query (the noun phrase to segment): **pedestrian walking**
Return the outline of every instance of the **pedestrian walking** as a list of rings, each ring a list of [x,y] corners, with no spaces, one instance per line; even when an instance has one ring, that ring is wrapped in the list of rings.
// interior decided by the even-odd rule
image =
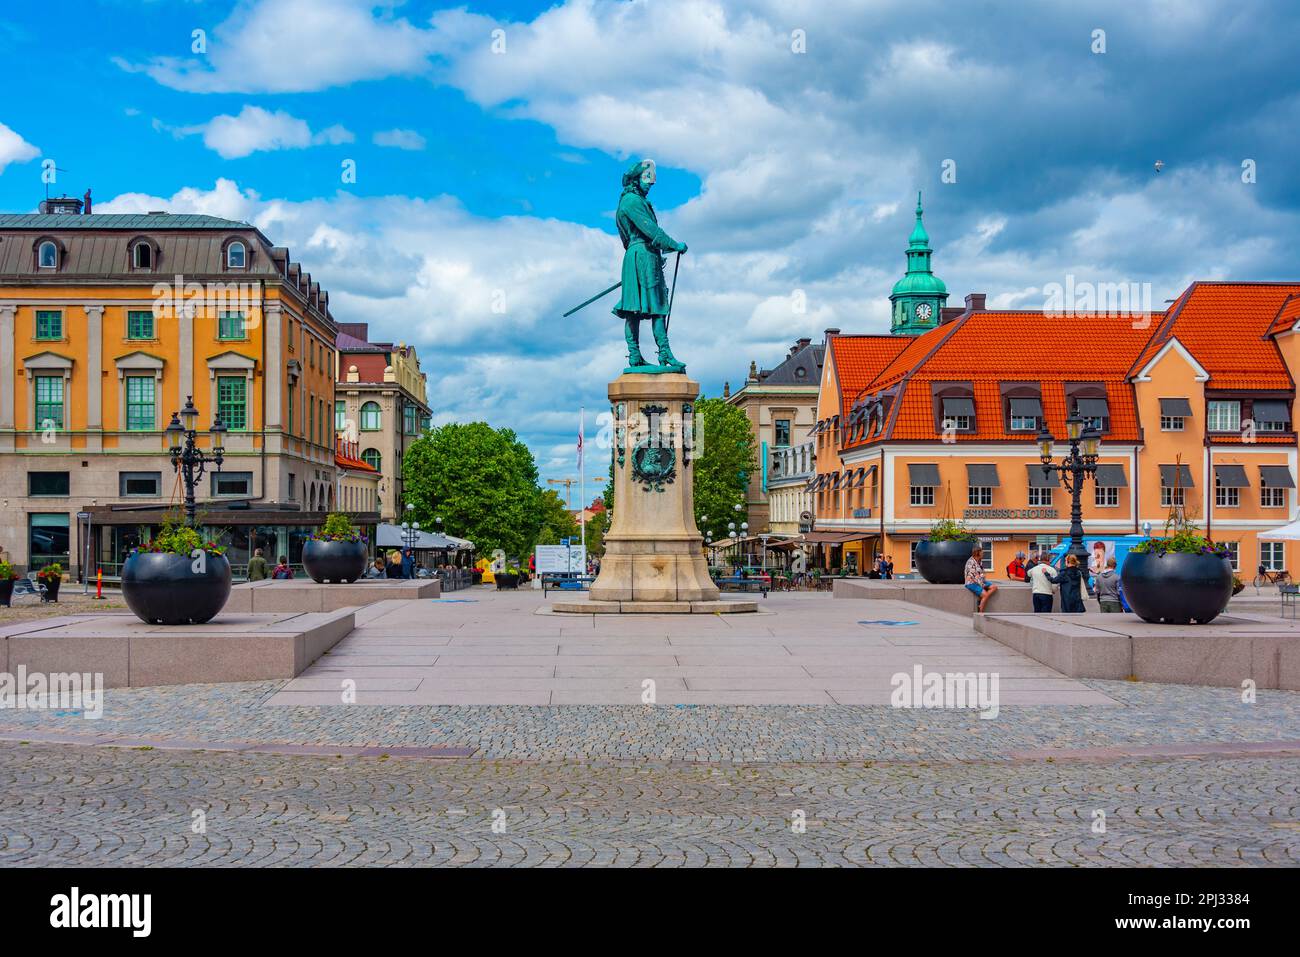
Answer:
[[[292,568],[289,564],[286,556],[279,556],[278,563],[271,574],[271,578],[277,580],[286,580],[295,578]]]
[[[1063,613],[1085,613],[1083,595],[1088,586],[1078,559],[1074,554],[1066,554],[1065,566],[1059,576],[1050,576],[1052,583],[1060,586],[1061,596],[1061,609]]]
[[[1051,613],[1053,609],[1054,597],[1054,592],[1051,574],[1051,566],[1040,556],[1035,556],[1028,567],[1027,578],[1031,585],[1031,593],[1034,613]]]
[[[1121,613],[1123,609],[1120,594],[1120,579],[1116,570],[1117,564],[1115,557],[1111,557],[1106,560],[1104,569],[1096,575],[1095,582],[1096,593],[1100,604],[1100,610],[1105,613]]]
[[[256,548],[248,563],[246,575],[247,582],[265,580],[268,576],[268,566],[266,561],[262,554],[262,548]]]

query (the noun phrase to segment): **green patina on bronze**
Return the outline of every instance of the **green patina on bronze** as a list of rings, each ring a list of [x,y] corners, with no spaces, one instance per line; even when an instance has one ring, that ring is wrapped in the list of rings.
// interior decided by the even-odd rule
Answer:
[[[628,348],[628,366],[625,372],[634,373],[684,372],[685,366],[672,353],[668,337],[668,327],[671,308],[671,293],[665,281],[663,253],[674,252],[680,254],[687,251],[687,245],[675,240],[659,227],[654,209],[646,197],[655,180],[655,166],[652,160],[637,160],[629,166],[622,177],[623,189],[616,212],[616,225],[625,249],[620,298],[612,312],[625,321],[625,336]],[[658,350],[658,365],[647,363],[641,352],[639,343],[640,325],[642,319],[651,320],[653,334]]]
[[[918,191],[914,228],[910,236],[907,251],[907,272],[894,286],[891,292],[891,333],[897,335],[918,335],[939,325],[942,311],[948,296],[945,283],[933,274],[931,264],[932,252],[927,231],[924,226],[921,195]]]
[[[633,480],[641,484],[644,491],[664,492],[664,485],[673,483],[676,475],[675,443],[671,428],[666,433],[663,429],[663,418],[668,411],[666,407],[657,405],[648,405],[641,408],[642,419],[650,424],[645,434],[636,442],[631,455]]]

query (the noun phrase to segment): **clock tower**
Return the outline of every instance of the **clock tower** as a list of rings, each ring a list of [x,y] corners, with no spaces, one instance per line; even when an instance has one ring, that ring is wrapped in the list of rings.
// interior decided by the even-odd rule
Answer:
[[[928,235],[923,225],[921,195],[918,191],[915,226],[909,238],[906,273],[894,286],[890,295],[891,305],[891,335],[917,335],[939,325],[941,311],[947,299],[946,285],[931,271],[931,251]]]

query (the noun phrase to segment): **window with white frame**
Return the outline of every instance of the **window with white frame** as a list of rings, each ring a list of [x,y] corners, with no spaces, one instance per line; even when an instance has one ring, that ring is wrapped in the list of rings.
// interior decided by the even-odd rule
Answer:
[[[970,486],[968,492],[968,504],[973,507],[991,506],[992,502],[992,487],[988,486]]]
[[[1267,571],[1282,571],[1285,567],[1285,543],[1281,541],[1260,541],[1260,563]]]
[[[1208,431],[1229,432],[1235,432],[1240,430],[1240,418],[1241,402],[1233,400],[1217,400],[1208,402],[1207,417],[1207,427]]]
[[[910,505],[917,507],[933,506],[935,503],[935,489],[931,486],[910,486]]]
[[[1234,487],[1227,487],[1216,483],[1215,496],[1215,501],[1216,507],[1238,507],[1240,503],[1239,494],[1239,489]]]
[[[1185,427],[1185,416],[1160,415],[1160,429],[1163,431],[1184,431]]]
[[[1286,507],[1286,489],[1281,487],[1270,487],[1266,486],[1261,488],[1261,507],[1274,508]]]
[[[1096,486],[1094,503],[1096,507],[1118,507],[1119,503],[1119,489],[1115,487]]]
[[[916,570],[916,551],[920,541],[911,541],[909,548],[909,569]]]
[[[1233,541],[1229,542],[1218,542],[1227,549],[1229,562],[1233,571],[1239,571],[1239,542]]]
[[[1028,490],[1028,505],[1032,507],[1044,507],[1052,505],[1052,487],[1031,487]]]
[[[1183,507],[1185,504],[1185,495],[1186,489],[1182,488],[1175,489],[1167,486],[1161,486],[1161,506],[1166,508],[1173,507]]]
[[[985,572],[989,572],[993,571],[993,541],[990,539],[980,539],[978,545],[982,551],[981,566]]]

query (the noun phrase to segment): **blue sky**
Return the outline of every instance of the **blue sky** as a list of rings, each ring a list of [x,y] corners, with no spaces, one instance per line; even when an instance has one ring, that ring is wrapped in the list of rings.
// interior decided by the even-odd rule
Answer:
[[[438,421],[475,418],[514,427],[532,444],[545,476],[575,475],[571,439],[582,403],[594,434],[607,380],[621,368],[621,334],[604,303],[561,321],[565,308],[614,281],[620,252],[611,224],[620,173],[630,157],[654,156],[661,171],[652,199],[668,232],[688,243],[674,313],[675,349],[710,394],[742,381],[751,359],[773,365],[798,336],[887,329],[889,286],[901,272],[915,191],[924,188],[935,266],[957,304],[968,291],[986,292],[992,305],[1039,308],[1049,282],[1150,282],[1157,306],[1195,278],[1297,279],[1300,72],[1293,66],[1298,14],[1287,3],[1129,2],[948,5],[918,1],[833,4],[794,0],[523,3],[372,3],[355,0],[84,0],[59,4],[6,3],[0,50],[28,91],[0,104],[0,209],[30,211],[42,195],[40,160],[56,160],[60,190],[79,195],[92,186],[98,210],[202,211],[255,222],[327,287],[338,319],[371,322],[373,337],[413,342],[424,362]],[[343,161],[356,163],[356,183],[341,182]],[[194,53],[192,31],[205,30],[206,48]],[[940,181],[946,161],[956,165],[956,182]],[[1250,160],[1256,181],[1243,183],[1241,163]]]

